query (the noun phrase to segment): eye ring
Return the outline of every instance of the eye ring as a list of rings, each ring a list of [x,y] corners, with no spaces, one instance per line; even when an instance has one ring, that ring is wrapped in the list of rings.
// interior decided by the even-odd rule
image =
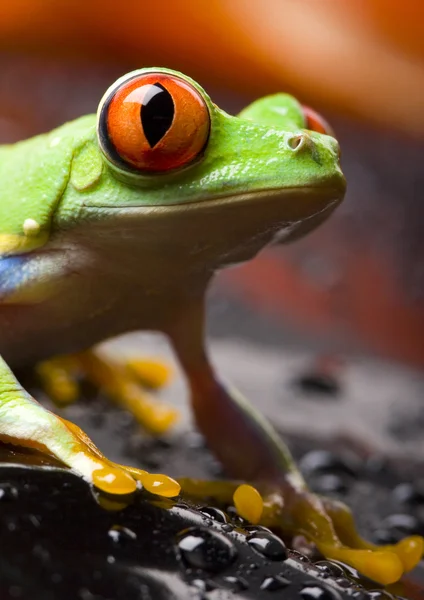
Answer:
[[[171,73],[156,71],[145,71],[117,81],[100,103],[98,114],[98,138],[100,147],[107,160],[120,169],[137,174],[160,174],[184,168],[199,160],[203,154],[209,138],[211,121],[208,105],[201,93],[189,81]]]
[[[305,123],[305,128],[312,131],[334,137],[334,132],[332,128],[326,120],[317,112],[308,106],[303,104],[302,107]]]

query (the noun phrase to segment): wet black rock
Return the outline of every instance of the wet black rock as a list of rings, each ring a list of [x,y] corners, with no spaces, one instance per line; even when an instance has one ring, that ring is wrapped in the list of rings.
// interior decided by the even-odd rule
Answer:
[[[328,575],[323,586],[319,571],[308,561],[303,563],[288,554],[282,540],[264,528],[256,527],[244,532],[238,523],[234,531],[226,532],[221,513],[207,510],[212,525],[204,527],[205,514],[185,504],[140,493],[131,498],[117,500],[95,494],[87,484],[67,471],[60,469],[31,468],[3,465],[0,469],[0,490],[9,490],[8,500],[0,503],[0,600],[175,600],[219,598],[223,600],[262,599],[279,593],[289,600],[296,598],[319,600],[349,598],[348,593]],[[357,589],[353,583],[350,594]]]
[[[191,527],[181,531],[177,537],[177,545],[180,555],[187,566],[211,572],[219,572],[230,566],[237,556],[237,551],[234,545],[228,538],[214,530],[201,527]]]
[[[206,506],[200,508],[200,511],[204,514],[209,516],[214,520],[218,522],[224,523],[228,523],[228,519],[224,511],[221,510],[215,507]]]
[[[274,561],[282,561],[286,559],[288,555],[284,543],[275,535],[266,531],[258,531],[251,534],[247,539],[247,543],[259,553],[268,559]]]

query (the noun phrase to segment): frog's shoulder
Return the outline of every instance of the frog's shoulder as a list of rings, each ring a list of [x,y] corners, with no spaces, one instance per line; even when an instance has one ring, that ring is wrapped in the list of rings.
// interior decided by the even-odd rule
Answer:
[[[72,160],[74,153],[89,140],[95,138],[96,119],[95,115],[88,115],[65,124],[50,132],[14,144],[0,147],[0,256],[19,254],[30,251],[45,244],[49,237],[52,217],[69,179]]]

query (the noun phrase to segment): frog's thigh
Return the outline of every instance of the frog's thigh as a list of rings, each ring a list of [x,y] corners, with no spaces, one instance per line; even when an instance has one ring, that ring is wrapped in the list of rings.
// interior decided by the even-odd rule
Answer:
[[[104,357],[97,349],[84,352],[56,358],[40,363],[37,367],[37,371],[44,389],[56,405],[63,406],[78,400],[79,394],[78,377],[81,375],[107,394],[115,402],[133,414],[136,419],[145,429],[154,434],[164,433],[176,420],[178,415],[174,409],[163,404],[153,397],[151,393],[142,387],[157,388],[165,384],[169,374],[167,367],[158,361],[140,360],[133,360],[123,363]]]

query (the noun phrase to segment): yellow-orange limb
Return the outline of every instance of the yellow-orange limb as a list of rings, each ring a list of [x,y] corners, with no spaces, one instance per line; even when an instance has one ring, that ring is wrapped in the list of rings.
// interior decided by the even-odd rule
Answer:
[[[79,395],[78,376],[83,376],[105,392],[113,401],[133,414],[136,420],[149,432],[156,435],[164,434],[178,419],[178,412],[173,408],[164,404],[150,394],[143,386],[153,389],[157,389],[166,383],[169,378],[170,372],[166,366],[157,361],[130,360],[122,364],[102,357],[94,349],[77,354],[55,358],[41,363],[37,366],[37,371],[46,392],[57,405],[64,406],[76,401]]]

